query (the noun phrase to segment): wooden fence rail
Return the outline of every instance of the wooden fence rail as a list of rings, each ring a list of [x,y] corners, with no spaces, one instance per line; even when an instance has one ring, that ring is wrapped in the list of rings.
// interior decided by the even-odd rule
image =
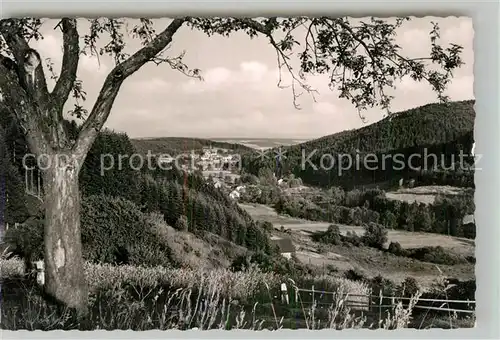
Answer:
[[[291,287],[292,295],[288,290],[285,283],[281,284],[282,298],[282,302],[290,305],[290,302],[305,305],[330,306],[335,301],[321,301],[321,297],[327,296],[332,296],[333,300],[338,299],[344,299],[344,304],[353,310],[368,311],[373,309],[392,308],[400,302],[411,300],[411,297],[385,296],[381,293],[380,295],[362,294],[340,294],[337,292],[319,290],[315,290],[313,285],[311,289]],[[470,313],[475,313],[475,310],[467,309],[447,308],[446,304],[456,304],[475,305],[477,301],[471,300],[451,300],[441,299],[419,298],[416,305],[412,308],[431,310],[445,312]],[[418,305],[418,302],[423,302],[440,303],[442,306],[428,306]],[[306,293],[311,296],[311,300],[305,302],[303,296],[299,293]],[[408,303],[403,303],[404,308],[408,306]],[[317,295],[321,295],[318,300]],[[386,304],[389,299],[390,303]]]

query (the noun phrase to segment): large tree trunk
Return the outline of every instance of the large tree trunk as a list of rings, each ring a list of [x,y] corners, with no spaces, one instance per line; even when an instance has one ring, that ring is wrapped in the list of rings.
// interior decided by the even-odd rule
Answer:
[[[44,234],[45,252],[45,292],[68,307],[77,309],[81,313],[87,313],[88,291],[83,269],[80,217],[80,195],[78,181],[78,168],[73,160],[65,161],[61,156],[57,161],[54,155],[44,171],[44,183],[45,193],[44,197],[45,211],[45,230]]]

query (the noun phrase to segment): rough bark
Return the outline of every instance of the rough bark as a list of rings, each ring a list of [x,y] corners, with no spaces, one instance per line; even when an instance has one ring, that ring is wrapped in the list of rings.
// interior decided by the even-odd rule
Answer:
[[[74,158],[69,154],[59,154],[51,157],[47,168],[44,172],[45,206],[45,228],[44,232],[45,260],[45,275],[46,279],[45,292],[70,308],[74,308],[83,313],[87,312],[88,292],[84,272],[82,250],[80,220],[80,195],[78,183],[78,167]]]

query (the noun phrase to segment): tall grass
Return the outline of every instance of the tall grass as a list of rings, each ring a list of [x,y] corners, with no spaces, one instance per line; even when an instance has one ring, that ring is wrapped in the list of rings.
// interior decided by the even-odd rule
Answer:
[[[90,288],[89,313],[84,319],[79,319],[73,311],[52,304],[44,299],[39,287],[23,277],[23,264],[21,260],[0,260],[3,297],[1,325],[3,329],[52,330],[56,329],[105,330],[121,329],[144,330],[157,329],[161,330],[172,329],[250,329],[254,330],[283,328],[290,318],[276,297],[282,279],[273,273],[264,273],[253,267],[243,272],[234,273],[227,270],[197,271],[185,269],[151,268],[86,264],[85,271]],[[319,307],[315,300],[312,304],[301,304],[300,310],[301,318],[293,321],[297,328],[319,329],[326,328],[340,329],[365,327],[393,329],[407,327],[411,321],[412,310],[418,300],[417,294],[405,308],[401,303],[393,305],[378,323],[367,324],[367,316],[352,310],[346,302],[350,291],[363,294],[368,289],[365,285],[346,280],[320,277],[315,285],[336,286],[333,302],[326,307]]]

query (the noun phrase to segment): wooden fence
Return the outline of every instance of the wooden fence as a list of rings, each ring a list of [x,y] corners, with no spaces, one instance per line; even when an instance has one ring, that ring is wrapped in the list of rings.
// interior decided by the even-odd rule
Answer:
[[[340,299],[344,301],[342,302],[353,311],[377,311],[382,312],[382,310],[393,308],[400,302],[406,308],[412,297],[388,296],[384,296],[380,290],[380,295],[350,294],[340,294],[337,292],[332,292],[320,290],[316,290],[313,285],[310,289],[294,287],[289,288],[283,283],[281,287],[282,297],[282,303],[289,305],[299,305],[303,307],[314,305],[318,308],[327,308]],[[475,306],[476,302],[471,300],[457,300],[441,299],[419,298],[413,308],[454,313],[452,312],[472,314],[475,313]],[[450,304],[463,306],[463,308],[451,308]]]

